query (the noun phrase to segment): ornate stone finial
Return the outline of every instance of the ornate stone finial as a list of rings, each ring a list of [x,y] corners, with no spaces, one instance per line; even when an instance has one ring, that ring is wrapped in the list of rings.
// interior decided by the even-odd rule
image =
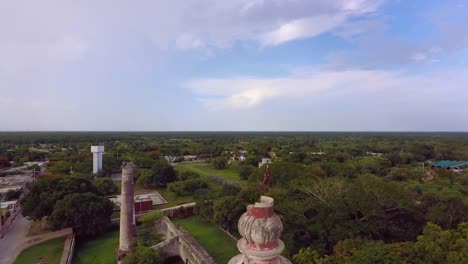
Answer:
[[[291,262],[280,255],[284,248],[284,244],[280,239],[283,228],[281,220],[273,211],[274,199],[266,196],[261,196],[260,201],[252,205],[247,205],[247,211],[239,218],[238,229],[242,238],[238,241],[237,246],[241,253],[230,260],[228,264],[291,264]]]

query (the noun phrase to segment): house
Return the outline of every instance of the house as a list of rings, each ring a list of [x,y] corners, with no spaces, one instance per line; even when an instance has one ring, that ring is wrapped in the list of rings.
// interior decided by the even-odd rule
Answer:
[[[197,156],[195,155],[184,155],[184,161],[192,161],[197,160]]]
[[[167,162],[168,161],[170,163],[172,163],[178,161],[178,157],[170,156],[164,156]]]
[[[242,155],[239,157],[239,161],[245,161],[246,159],[247,158],[243,155]]]
[[[375,157],[379,157],[383,156],[383,153],[375,152],[371,152],[367,151],[366,154],[366,155]]]
[[[433,168],[444,168],[448,170],[451,170],[455,172],[462,172],[466,169],[468,169],[468,162],[466,161],[445,160],[440,160],[440,161],[433,162],[431,161],[427,162],[427,165],[431,166]]]
[[[319,152],[310,152],[311,155],[323,155],[326,153],[322,151],[322,150],[321,148]]]
[[[271,159],[269,158],[262,158],[261,162],[258,163],[258,166],[259,168],[263,166],[264,165],[272,163]]]

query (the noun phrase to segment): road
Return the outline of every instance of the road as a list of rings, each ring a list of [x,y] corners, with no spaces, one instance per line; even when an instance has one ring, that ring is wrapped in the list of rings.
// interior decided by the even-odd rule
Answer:
[[[0,241],[0,264],[9,264],[13,263],[15,258],[20,253],[19,251],[21,246],[26,240],[26,236],[29,230],[31,223],[32,222],[23,217],[21,213],[19,213],[16,220],[10,227],[5,235]]]

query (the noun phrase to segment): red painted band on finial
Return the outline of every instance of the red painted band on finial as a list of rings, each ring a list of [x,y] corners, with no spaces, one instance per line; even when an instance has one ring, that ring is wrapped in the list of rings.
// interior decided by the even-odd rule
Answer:
[[[258,207],[253,207],[249,210],[249,214],[254,217],[257,218],[267,218],[272,216],[273,214],[273,208],[271,207],[264,207],[266,208]]]
[[[277,248],[279,245],[278,241],[274,241],[269,243],[263,244],[257,244],[253,243],[248,245],[249,248],[251,249],[255,249],[260,248],[260,250],[269,250]]]

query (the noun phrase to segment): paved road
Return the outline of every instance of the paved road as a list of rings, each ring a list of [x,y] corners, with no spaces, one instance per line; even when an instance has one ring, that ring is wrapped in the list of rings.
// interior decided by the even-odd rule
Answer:
[[[16,221],[10,227],[5,235],[0,241],[0,264],[10,264],[14,262],[14,260],[19,253],[20,247],[26,239],[25,239],[29,229],[31,222],[22,216],[21,212],[17,217]]]

